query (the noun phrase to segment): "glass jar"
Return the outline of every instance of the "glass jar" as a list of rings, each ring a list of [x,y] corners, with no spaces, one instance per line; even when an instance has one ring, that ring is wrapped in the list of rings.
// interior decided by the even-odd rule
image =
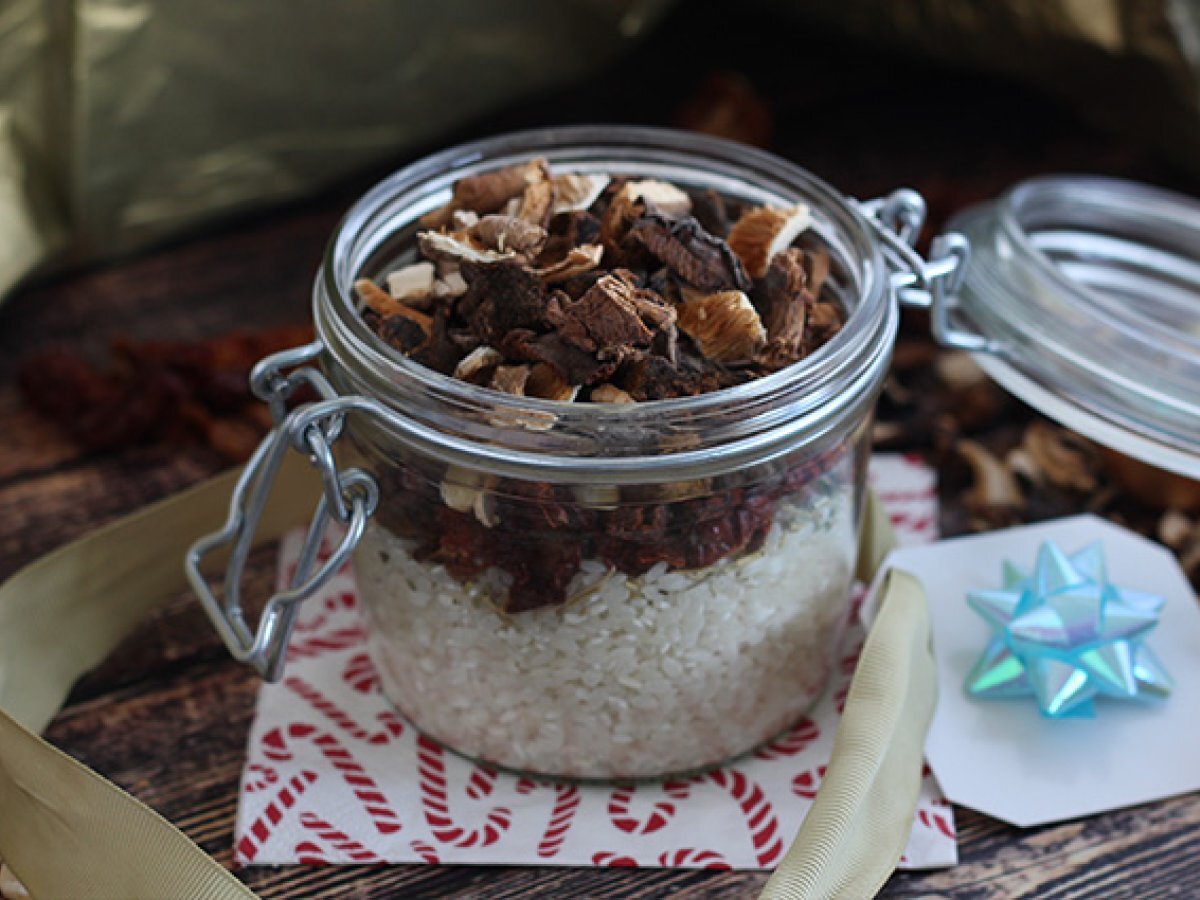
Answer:
[[[253,461],[236,501],[252,511],[208,543],[244,539],[284,444],[307,451],[327,480],[313,535],[330,515],[350,525],[341,546],[319,572],[313,538],[290,590],[270,601],[255,636],[242,624],[236,592],[213,616],[235,655],[277,678],[295,601],[354,550],[372,657],[387,698],[420,730],[463,754],[522,772],[577,778],[661,777],[709,767],[752,749],[790,727],[817,701],[830,674],[846,619],[864,493],[873,407],[889,363],[898,320],[897,292],[919,295],[955,266],[924,268],[909,247],[924,208],[910,191],[867,205],[849,200],[804,170],[771,155],[725,141],[651,129],[586,127],[526,132],[459,147],[415,163],[377,185],[350,210],[330,242],[313,294],[317,344],[260,364],[254,386],[284,419],[283,399],[300,379],[315,385],[327,400],[292,412]],[[376,337],[356,310],[351,286],[413,260],[417,219],[446,202],[457,179],[541,156],[556,170],[653,177],[758,205],[809,204],[813,223],[800,242],[827,250],[832,270],[822,294],[842,305],[847,322],[835,337],[800,363],[737,387],[692,397],[625,405],[559,402],[506,395],[439,374],[399,354]],[[286,374],[288,366],[310,358],[321,367]],[[336,465],[328,450],[340,433]]]
[[[1200,202],[1172,192],[1128,181],[1091,176],[1042,176],[1018,184],[994,201],[960,212],[949,224],[969,239],[973,258],[965,270],[957,302],[962,319],[987,340],[979,364],[1004,388],[1043,413],[1104,446],[1158,468],[1193,479],[1200,479]]]

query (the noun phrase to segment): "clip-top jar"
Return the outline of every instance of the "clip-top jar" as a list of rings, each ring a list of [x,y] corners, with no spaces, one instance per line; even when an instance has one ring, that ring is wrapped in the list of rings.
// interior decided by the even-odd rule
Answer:
[[[313,534],[331,517],[351,526],[335,556],[318,573],[316,553],[305,553],[292,590],[271,600],[256,635],[243,622],[232,568],[233,600],[215,601],[193,565],[194,582],[235,655],[277,678],[296,600],[353,549],[373,660],[387,698],[424,733],[469,756],[516,770],[580,778],[658,777],[712,766],[751,749],[793,725],[819,697],[833,665],[846,619],[864,493],[873,406],[888,366],[897,327],[897,289],[919,297],[954,265],[925,267],[908,246],[920,224],[920,199],[902,191],[891,203],[856,204],[798,167],[758,150],[688,134],[635,128],[572,128],[516,134],[461,147],[416,162],[376,186],[349,211],[330,242],[313,294],[317,344],[260,364],[254,382],[282,421],[251,465],[238,499],[253,508],[283,447],[300,447],[322,469],[327,489]],[[418,218],[445,203],[457,179],[542,156],[555,170],[659,179],[754,205],[809,205],[813,221],[799,243],[827,251],[832,265],[822,295],[845,311],[845,327],[815,353],[773,374],[710,394],[633,404],[566,403],[502,394],[425,368],[379,341],[357,311],[351,286],[361,277],[377,279],[413,258]],[[245,547],[256,516],[254,509],[194,551],[192,561],[223,538]],[[287,414],[282,400],[301,379],[318,387],[325,400]],[[321,370],[284,368],[308,358]]]

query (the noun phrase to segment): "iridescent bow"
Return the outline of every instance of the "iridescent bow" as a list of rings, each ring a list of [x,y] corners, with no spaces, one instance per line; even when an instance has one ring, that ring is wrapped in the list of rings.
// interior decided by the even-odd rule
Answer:
[[[1055,718],[1094,716],[1093,700],[1097,695],[1126,699],[1165,698],[1171,691],[1173,681],[1142,639],[1156,626],[1164,601],[1161,597],[1113,585],[1108,581],[1102,546],[1096,542],[1068,557],[1052,541],[1041,545],[1033,573],[1025,573],[1008,561],[1003,564],[1001,589],[969,591],[966,600],[996,632],[966,680],[966,691],[978,698],[1036,697],[1042,715]]]

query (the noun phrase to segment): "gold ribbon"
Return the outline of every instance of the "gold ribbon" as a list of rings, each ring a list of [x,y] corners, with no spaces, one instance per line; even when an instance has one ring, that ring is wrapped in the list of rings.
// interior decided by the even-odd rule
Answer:
[[[186,588],[181,561],[189,543],[222,524],[236,473],[227,473],[147,508],[35,561],[0,586],[0,855],[35,898],[122,898],[126,900],[245,900],[256,895],[170,823],[125,792],[36,736],[55,714],[77,677],[103,660],[143,616],[163,598]],[[878,618],[866,642],[851,688],[826,777],[796,840],[762,893],[767,898],[869,897],[875,893],[895,868],[911,828],[921,774],[923,741],[932,713],[935,689],[925,598],[916,580],[892,572]],[[308,516],[320,488],[314,473],[298,456],[287,460],[259,529],[259,540],[272,540]],[[872,496],[865,512],[859,558],[860,575],[870,577],[894,542],[885,516]]]

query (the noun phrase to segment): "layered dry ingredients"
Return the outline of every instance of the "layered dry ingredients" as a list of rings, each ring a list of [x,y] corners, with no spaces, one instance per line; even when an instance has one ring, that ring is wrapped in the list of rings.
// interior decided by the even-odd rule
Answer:
[[[516,480],[415,459],[376,465],[385,500],[357,558],[372,626],[372,649],[387,695],[419,726],[459,750],[513,768],[576,777],[632,777],[675,772],[719,762],[785,729],[812,701],[826,677],[852,567],[854,451],[844,445],[721,477],[652,485],[561,484]],[[541,159],[459,180],[448,205],[423,217],[415,242],[419,258],[387,273],[383,284],[356,282],[363,317],[379,337],[408,358],[449,376],[504,393],[576,404],[631,404],[719,391],[770,374],[803,358],[832,337],[844,321],[840,305],[822,295],[830,259],[808,233],[808,207],[752,207],[657,180],[552,171]],[[556,415],[524,413],[490,425],[549,431]]]
[[[415,559],[412,544],[380,527],[369,529],[356,561],[361,594],[368,602],[371,650],[385,694],[426,733],[468,755],[517,770],[577,778],[635,778],[677,774],[717,764],[750,749],[789,727],[819,698],[843,627],[854,537],[847,495],[833,493],[804,507],[782,502],[764,544],[753,554],[726,558],[706,568],[672,571],[661,561],[639,576],[620,575],[597,560],[584,561],[568,587],[574,601],[512,616],[497,616],[493,606],[505,593],[511,576],[494,567],[465,582],[451,577],[443,565]]]

